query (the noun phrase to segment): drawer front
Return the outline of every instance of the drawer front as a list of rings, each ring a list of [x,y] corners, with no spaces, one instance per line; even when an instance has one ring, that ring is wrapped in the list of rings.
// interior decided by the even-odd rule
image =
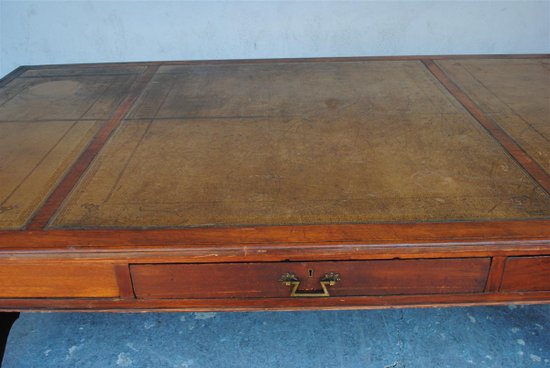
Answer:
[[[0,298],[51,298],[102,297],[117,297],[119,292],[113,265],[107,264],[92,264],[68,261],[63,261],[58,263],[50,262],[0,262]]]
[[[509,257],[506,262],[503,278],[501,286],[501,291],[550,291],[550,256],[541,256],[537,257]]]
[[[325,282],[324,286],[330,296],[401,295],[482,292],[487,278],[490,262],[489,258],[476,258],[474,259],[443,259],[397,260],[318,262],[193,264],[159,264],[131,265],[130,270],[135,293],[138,298],[251,298],[255,297],[270,298],[281,298],[290,296],[295,285],[295,296],[323,296],[324,290],[321,281]],[[328,282],[330,278],[334,279],[333,286]]]

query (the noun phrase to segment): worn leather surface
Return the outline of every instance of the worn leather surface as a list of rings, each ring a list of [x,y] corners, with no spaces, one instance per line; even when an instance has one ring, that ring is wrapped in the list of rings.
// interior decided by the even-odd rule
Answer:
[[[284,63],[162,66],[127,119],[109,141],[56,216],[51,227],[72,228],[105,227],[161,227],[436,221],[544,218],[550,216],[550,198],[457,102],[419,61],[370,61],[360,62]]]
[[[548,172],[550,168],[550,59],[498,60],[441,60],[437,62],[445,71],[482,109],[489,116],[494,120],[540,165]]]
[[[0,229],[21,229],[79,155],[96,132],[100,124],[110,117],[135,78],[137,69],[123,73],[114,74],[108,70],[96,70],[74,67],[67,68],[30,70],[0,89]]]

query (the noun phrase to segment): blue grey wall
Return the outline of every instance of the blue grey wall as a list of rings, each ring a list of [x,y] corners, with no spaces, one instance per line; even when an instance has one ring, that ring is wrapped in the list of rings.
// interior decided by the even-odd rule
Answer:
[[[330,1],[262,1],[254,2],[232,1],[211,2],[201,1],[190,2],[142,1],[20,1],[0,0],[0,74],[4,74],[21,64],[36,64],[153,60],[333,56],[428,54],[477,53],[533,53],[550,52],[550,1],[374,1],[352,2]]]

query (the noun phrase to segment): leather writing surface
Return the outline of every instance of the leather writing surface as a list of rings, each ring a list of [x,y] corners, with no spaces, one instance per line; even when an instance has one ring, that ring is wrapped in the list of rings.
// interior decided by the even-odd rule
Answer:
[[[0,89],[0,229],[20,229],[25,225],[50,192],[62,178],[97,131],[100,124],[109,118],[133,82],[139,69],[128,69],[127,73],[111,75],[104,70],[69,67],[52,70],[30,70]]]
[[[421,63],[416,61],[371,61],[365,62],[287,63],[162,66],[126,120],[106,145],[53,221],[53,227],[184,227],[195,226],[442,221],[546,218],[550,213],[550,198],[433,77]]]
[[[475,100],[485,113],[494,120],[537,162],[548,172],[550,168],[550,59],[531,60],[449,60],[437,62],[454,81]]]

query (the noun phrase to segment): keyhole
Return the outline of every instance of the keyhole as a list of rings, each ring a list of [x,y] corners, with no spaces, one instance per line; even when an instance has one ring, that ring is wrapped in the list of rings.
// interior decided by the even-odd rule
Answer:
[[[308,276],[309,278],[313,277],[313,269],[309,269],[308,272]]]

